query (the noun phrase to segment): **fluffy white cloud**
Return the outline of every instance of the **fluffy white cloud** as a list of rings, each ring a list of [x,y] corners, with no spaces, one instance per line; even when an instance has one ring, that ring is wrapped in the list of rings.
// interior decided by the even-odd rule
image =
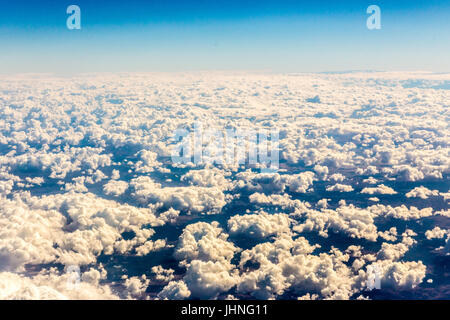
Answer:
[[[240,189],[244,189],[255,192],[283,193],[287,188],[290,192],[301,193],[305,193],[311,191],[310,187],[316,179],[314,173],[309,171],[293,175],[281,175],[277,173],[273,174],[265,173],[257,173],[249,171],[247,171],[236,174],[235,188]]]
[[[5,180],[7,181],[0,181],[0,197],[3,197],[11,193],[12,190],[14,185],[14,181],[10,180]]]
[[[150,240],[145,241],[143,244],[135,248],[135,249],[137,256],[144,256],[151,252],[160,250],[162,249],[171,247],[171,245],[167,245],[166,240],[167,239],[159,239],[154,241]]]
[[[181,181],[189,182],[189,184],[201,187],[217,187],[223,190],[225,190],[230,186],[230,182],[225,178],[230,175],[230,174],[213,167],[208,167],[208,168],[197,170],[191,170],[185,174],[181,177]]]
[[[428,240],[435,239],[442,239],[448,235],[450,234],[450,231],[448,230],[442,229],[438,227],[436,227],[431,230],[427,230],[425,233],[425,235]]]
[[[268,206],[266,205],[275,206],[280,206],[284,210],[304,209],[308,209],[310,206],[310,204],[306,202],[298,200],[299,199],[292,200],[290,195],[286,194],[279,195],[277,194],[270,195],[266,195],[262,193],[255,192],[248,197],[251,203],[260,205],[261,206]]]
[[[401,242],[395,244],[387,243],[382,243],[382,246],[378,253],[379,259],[386,259],[396,261],[403,257],[406,252],[415,244],[418,242],[406,234],[404,234]]]
[[[0,272],[0,299],[5,300],[89,300],[119,299],[119,297],[112,292],[109,286],[101,285],[92,281],[88,282],[74,279],[70,273],[58,274],[56,270],[52,269],[42,271],[38,274],[29,278],[17,274],[6,272]]]
[[[339,173],[334,173],[336,174],[333,174],[328,178],[332,181],[339,182],[343,182],[345,180],[345,176],[344,175]]]
[[[440,214],[445,216],[445,212],[433,212],[433,208],[427,208],[419,209],[413,206],[409,207],[409,208],[404,205],[393,207],[389,205],[387,206],[381,204],[377,204],[367,208],[371,213],[378,217],[391,218],[399,219],[404,220],[415,220]]]
[[[188,288],[186,284],[182,281],[171,281],[163,288],[161,292],[158,293],[158,298],[162,299],[177,300],[182,300],[190,297],[191,293]]]
[[[112,180],[109,181],[109,182],[104,185],[103,190],[105,194],[110,195],[118,196],[123,194],[128,188],[128,183],[124,181]]]
[[[328,186],[326,189],[326,191],[331,191],[331,192],[335,191],[340,192],[350,192],[354,191],[353,187],[351,185],[347,185],[336,183],[338,184],[336,184],[332,186]]]
[[[187,268],[186,273],[183,279],[191,292],[192,296],[204,299],[215,298],[220,293],[225,292],[232,288],[239,280],[238,270],[232,270],[229,264],[223,262],[217,261],[216,262],[210,261],[193,260]]]
[[[208,223],[198,222],[198,223],[187,225],[179,239],[175,249],[174,256],[185,264],[189,263],[193,260],[210,261],[229,262],[239,250],[233,243],[228,241],[228,234],[224,233],[217,222]]]
[[[382,184],[376,187],[367,187],[363,189],[362,189],[361,193],[366,194],[371,194],[369,195],[378,194],[386,194],[390,195],[397,194],[397,192],[391,188]]]
[[[194,213],[209,214],[214,214],[219,213],[222,208],[226,203],[225,196],[220,188],[214,187],[209,188],[205,187],[197,187],[193,186],[187,187],[162,187],[160,183],[155,183],[150,177],[141,176],[141,177],[131,180],[130,184],[134,191],[132,195],[139,201],[144,204],[151,203],[162,203],[164,206],[178,210],[186,210]]]
[[[269,214],[265,212],[255,214],[239,215],[231,217],[228,221],[228,228],[230,235],[237,236],[241,236],[255,238],[262,238],[283,233],[290,233],[291,219],[285,214]]]
[[[153,266],[151,270],[155,275],[154,277],[156,281],[162,282],[166,282],[167,283],[174,279],[174,270],[172,269],[166,269],[160,265],[156,266]]]
[[[411,232],[398,236],[396,222],[430,218],[438,225],[450,212],[441,201],[448,202],[449,194],[414,186],[432,182],[436,189],[443,190],[450,171],[447,91],[438,87],[449,79],[447,74],[407,73],[284,74],[187,73],[182,75],[152,74],[95,75],[61,78],[45,75],[0,77],[0,269],[0,295],[5,298],[146,298],[147,279],[141,276],[124,277],[113,286],[122,292],[115,294],[108,288],[112,281],[98,264],[98,255],[142,256],[165,248],[171,254],[172,242],[164,238],[187,223],[173,251],[180,264],[177,274],[163,261],[157,269],[147,266],[155,275],[150,281],[166,286],[158,294],[159,299],[211,298],[237,297],[275,298],[284,293],[305,298],[340,298],[357,297],[367,278],[365,267],[371,263],[382,263],[383,285],[409,290],[420,284],[427,268],[420,262],[402,261],[410,248],[417,245],[417,250],[427,250]],[[174,130],[181,128],[191,130],[194,122],[216,129],[280,130],[280,168],[276,174],[259,173],[259,165],[237,164],[211,165],[190,163],[181,165],[171,162]],[[55,271],[48,272],[42,264],[89,265],[90,269],[81,275],[83,292],[67,292],[63,284],[66,276]],[[326,237],[336,232],[349,243],[350,248],[319,253],[310,232]],[[324,184],[328,191],[349,192],[362,189],[376,205],[367,204],[356,194],[338,205],[330,194],[321,194]],[[238,266],[233,265],[243,233],[251,235],[258,244],[242,252]],[[215,223],[197,222],[202,214],[218,214],[227,224],[231,237]],[[405,187],[409,189],[401,205],[377,194],[395,194]],[[427,238],[445,238],[447,230],[437,227],[424,233]],[[442,196],[427,202],[428,207],[411,207],[412,197],[426,198]],[[445,246],[431,254],[447,253],[450,241],[447,235]],[[102,199],[104,195],[118,197],[116,201]],[[247,215],[229,217],[239,211]],[[366,247],[366,239],[375,243]]]
[[[437,196],[439,195],[439,191],[437,190],[431,190],[425,187],[421,186],[419,187],[417,187],[407,193],[406,192],[406,197],[411,198],[411,197],[415,197],[423,199],[427,199],[431,196]]]
[[[157,167],[161,165],[161,163],[157,161],[158,154],[155,152],[148,150],[142,149],[144,150],[139,151],[136,155],[139,159],[134,165],[136,169],[136,172],[145,173],[151,172],[154,171],[155,167]]]
[[[369,177],[369,178],[363,180],[364,183],[371,184],[377,184],[378,182],[378,180],[373,177]]]
[[[323,298],[348,299],[355,289],[356,281],[356,276],[345,264],[349,257],[335,248],[329,253],[322,253],[318,255],[310,254],[319,246],[311,246],[306,239],[301,237],[294,240],[288,236],[284,236],[271,243],[260,244],[249,250],[242,252],[240,266],[242,270],[250,269],[242,275],[237,288],[238,292],[246,292],[259,299],[273,298],[282,294],[287,290],[294,292],[306,292],[319,295]]]
[[[1,259],[0,268],[4,270],[21,270],[25,264],[35,264],[55,262],[66,264],[88,264],[96,261],[96,257],[101,253],[112,254],[115,250],[122,253],[129,251],[135,246],[144,243],[155,231],[142,226],[149,224],[157,226],[163,224],[150,208],[138,208],[99,198],[90,193],[84,194],[71,193],[52,195],[41,197],[32,197],[27,193],[18,194],[12,200],[6,199],[1,200],[0,215],[0,251]],[[121,234],[126,231],[133,231],[136,236],[131,240],[123,240]]]
[[[395,227],[391,227],[390,229],[383,232],[379,231],[378,234],[380,237],[388,241],[396,241],[397,239],[397,228]]]
[[[375,215],[368,210],[355,207],[356,206],[343,204],[335,210],[322,208],[320,211],[310,209],[308,210],[298,210],[291,216],[300,217],[305,221],[293,227],[293,230],[300,233],[307,231],[317,231],[321,236],[328,237],[328,231],[331,230],[335,232],[342,232],[353,238],[363,238],[375,242],[378,236],[377,232],[377,228],[374,222]]]
[[[125,297],[129,299],[132,298],[136,298],[140,297],[144,294],[147,287],[149,283],[149,278],[148,280],[144,274],[142,277],[136,277],[126,278],[124,283],[125,289],[122,293],[122,295],[127,296]]]
[[[425,277],[426,273],[426,267],[421,261],[415,262],[393,262],[389,260],[375,262],[376,264],[381,270],[381,287],[390,287],[398,289],[410,289],[414,288],[420,284]]]

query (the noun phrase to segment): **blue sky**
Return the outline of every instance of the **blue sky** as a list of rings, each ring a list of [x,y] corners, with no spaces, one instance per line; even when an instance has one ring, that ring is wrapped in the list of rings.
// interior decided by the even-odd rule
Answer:
[[[450,1],[394,1],[333,1],[253,0],[139,1],[135,0],[119,1],[61,1],[6,1],[0,0],[0,73],[23,72],[54,72],[63,73],[109,71],[177,71],[200,70],[262,70],[280,72],[295,72],[361,70],[426,70],[440,72],[450,72]],[[81,9],[82,30],[67,30],[66,25],[66,7],[76,3]],[[376,3],[381,9],[382,29],[369,31],[366,27],[366,7]]]

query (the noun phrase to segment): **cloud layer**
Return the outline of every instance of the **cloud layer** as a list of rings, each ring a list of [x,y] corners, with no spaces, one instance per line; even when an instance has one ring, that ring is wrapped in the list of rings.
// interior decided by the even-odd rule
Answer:
[[[449,196],[450,152],[448,90],[438,85],[450,78],[448,74],[409,73],[271,74],[216,73],[81,75],[69,79],[50,75],[19,75],[0,78],[0,299],[273,299],[345,299],[389,297],[434,297],[445,285],[445,268],[436,261],[448,262],[450,225]],[[199,164],[194,161],[180,164],[171,160],[177,128],[193,132],[195,122],[213,130],[275,130],[279,133],[280,169],[273,173],[261,172],[260,167],[253,163]],[[381,284],[381,291],[370,291],[368,285],[375,269]],[[220,152],[218,145],[204,142],[211,152]]]

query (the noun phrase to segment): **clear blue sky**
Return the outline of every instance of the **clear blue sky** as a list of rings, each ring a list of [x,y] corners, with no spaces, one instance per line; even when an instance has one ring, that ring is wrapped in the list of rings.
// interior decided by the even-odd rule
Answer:
[[[440,72],[450,72],[450,1],[388,0],[384,1],[266,0],[203,0],[187,1],[169,0],[147,1],[128,0],[124,1],[64,0],[42,1],[0,0],[0,73],[21,72],[56,72],[60,73],[110,71],[175,71],[198,70],[263,70],[291,72],[363,70],[426,70]],[[71,30],[66,29],[66,7],[76,3],[81,9],[82,30]],[[370,31],[366,27],[366,9],[371,3],[381,7],[382,29]]]

